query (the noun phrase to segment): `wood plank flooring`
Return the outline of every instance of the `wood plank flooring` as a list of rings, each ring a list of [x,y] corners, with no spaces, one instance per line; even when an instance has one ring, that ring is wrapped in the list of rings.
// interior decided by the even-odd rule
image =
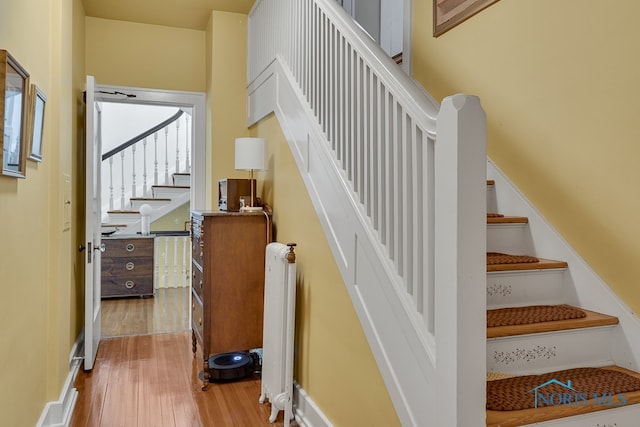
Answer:
[[[275,425],[268,422],[270,404],[259,405],[258,400],[260,393],[260,380],[256,377],[234,382],[211,384],[207,391],[202,391],[198,375],[202,368],[200,348],[195,359],[191,350],[191,333],[119,337],[101,341],[94,369],[89,373],[81,371],[76,379],[75,386],[79,393],[71,427],[121,426],[126,427],[212,427],[254,427],[282,425],[282,412]]]
[[[184,332],[189,330],[189,317],[190,299],[189,288],[171,288],[167,289],[157,289],[153,298],[142,298],[138,297],[103,299],[101,303],[102,307],[101,327],[102,337],[116,337],[132,335],[141,335],[177,332]]]

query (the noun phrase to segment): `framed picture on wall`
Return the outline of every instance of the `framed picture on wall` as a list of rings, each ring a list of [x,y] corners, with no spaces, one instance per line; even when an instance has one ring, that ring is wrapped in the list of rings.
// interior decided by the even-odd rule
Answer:
[[[0,159],[2,164],[1,175],[21,178],[25,178],[27,141],[25,134],[26,129],[29,83],[29,75],[23,67],[5,50],[0,50]]]
[[[28,123],[29,129],[28,137],[30,144],[30,150],[29,159],[39,162],[42,162],[42,148],[46,96],[35,84],[31,84],[29,108],[30,112],[30,118]]]

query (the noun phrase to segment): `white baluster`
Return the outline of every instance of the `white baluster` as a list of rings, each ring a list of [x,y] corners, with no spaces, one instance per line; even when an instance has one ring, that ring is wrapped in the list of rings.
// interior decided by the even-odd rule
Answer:
[[[136,146],[135,144],[131,147],[132,149],[132,188],[131,197],[136,197],[136,163],[135,158],[136,150]]]
[[[190,134],[189,117],[188,115],[185,115],[185,119],[186,123],[185,128],[185,136],[186,134],[185,141],[185,173],[190,173],[191,169],[190,158],[190,147],[191,141],[189,135]]]
[[[177,289],[178,285],[178,281],[180,276],[179,273],[178,240],[178,236],[173,236],[172,239],[174,244],[173,251],[173,278],[172,287]]]
[[[188,236],[182,236],[183,254],[182,260],[183,270],[182,268],[183,274],[183,287],[188,287],[190,278],[190,267],[191,261],[189,258],[190,251],[189,238]]]
[[[143,141],[143,197],[146,197],[148,194],[147,168],[147,138],[144,138]]]
[[[159,274],[158,276],[159,268],[160,252],[159,245],[160,237],[154,237],[154,263],[153,270],[154,278],[153,276],[154,289],[159,289]]]
[[[125,171],[124,160],[125,154],[124,150],[120,152],[121,156],[121,195],[120,206],[120,210],[124,210],[125,202],[125,174],[124,169]]]
[[[163,263],[164,271],[164,288],[168,288],[169,278],[169,238],[165,236],[164,245],[164,265]]]
[[[109,188],[110,192],[109,197],[109,209],[110,211],[114,210],[114,196],[113,175],[113,157],[109,157],[109,179],[110,183]]]
[[[165,138],[165,164],[164,179],[164,183],[162,184],[166,185],[169,183],[169,179],[168,158],[168,133],[169,131],[168,126],[164,128]]]
[[[180,171],[180,161],[179,138],[180,132],[179,134],[180,125],[180,121],[178,118],[175,123],[176,123],[176,157],[175,168],[174,173],[179,173]]]
[[[157,148],[158,132],[154,133],[154,178],[153,185],[158,185],[158,146]]]

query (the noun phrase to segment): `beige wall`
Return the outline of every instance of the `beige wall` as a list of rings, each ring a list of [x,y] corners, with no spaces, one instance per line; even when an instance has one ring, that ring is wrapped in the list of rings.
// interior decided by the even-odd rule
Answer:
[[[296,165],[276,118],[271,115],[252,129],[252,135],[267,138],[269,146],[269,171],[261,174],[264,179],[262,195],[273,210],[273,217],[277,240],[281,242],[296,242],[298,277],[295,378],[335,426],[396,426],[400,424],[332,254],[314,209]]]
[[[70,348],[78,333],[76,301],[75,248],[77,214],[72,216],[72,229],[62,229],[63,190],[62,175],[70,176],[74,185],[77,178],[72,153],[78,142],[76,111],[73,101],[79,96],[77,76],[83,74],[83,59],[73,42],[75,36],[83,37],[82,9],[79,0],[8,0],[0,3],[0,46],[10,51],[31,75],[32,82],[37,84],[47,96],[42,163],[28,162],[25,180],[0,177],[0,267],[4,291],[0,303],[2,318],[0,325],[0,381],[0,412],[3,424],[19,426],[34,425],[47,402],[57,399],[68,370]],[[79,203],[76,192],[72,192],[71,204],[74,209]]]
[[[640,115],[640,56],[636,54],[640,31],[637,20],[640,15],[640,1],[622,0],[615,3],[577,0],[524,0],[499,2],[437,39],[431,36],[432,0],[418,0],[414,2],[413,67],[415,77],[438,99],[457,92],[479,95],[488,116],[488,154],[590,265],[636,313],[640,313],[640,288],[637,283],[640,272],[640,224],[635,219],[640,209],[638,186],[640,182],[640,127],[637,122]]]
[[[86,73],[94,76],[99,84],[187,91],[205,92],[205,32],[201,31],[178,28],[86,17]]]
[[[213,11],[207,29],[207,143],[212,144],[207,159],[207,183],[212,186],[207,192],[207,207],[217,207],[217,180],[228,177],[248,178],[248,172],[234,170],[234,156],[235,138],[249,135],[246,123],[247,16],[243,14]]]

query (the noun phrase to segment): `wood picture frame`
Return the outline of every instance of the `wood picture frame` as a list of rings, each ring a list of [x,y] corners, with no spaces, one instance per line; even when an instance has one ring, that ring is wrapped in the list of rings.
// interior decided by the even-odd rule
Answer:
[[[42,162],[42,150],[44,123],[46,100],[46,96],[35,84],[31,84],[31,89],[29,95],[29,118],[27,123],[28,129],[27,137],[29,142],[29,159],[38,162]]]
[[[0,175],[21,178],[25,178],[27,141],[26,135],[28,116],[29,73],[5,50],[0,50],[0,160],[2,164]]]

